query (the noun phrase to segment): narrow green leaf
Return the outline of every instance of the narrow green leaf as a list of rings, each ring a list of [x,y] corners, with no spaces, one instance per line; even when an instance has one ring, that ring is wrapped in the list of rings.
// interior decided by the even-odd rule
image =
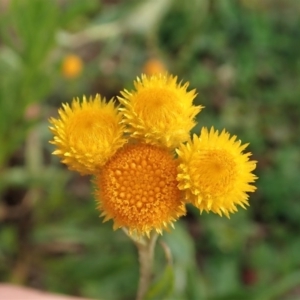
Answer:
[[[152,285],[146,295],[145,300],[159,300],[168,299],[168,297],[172,295],[174,284],[174,274],[173,269],[171,265],[167,265],[163,273],[159,279]]]

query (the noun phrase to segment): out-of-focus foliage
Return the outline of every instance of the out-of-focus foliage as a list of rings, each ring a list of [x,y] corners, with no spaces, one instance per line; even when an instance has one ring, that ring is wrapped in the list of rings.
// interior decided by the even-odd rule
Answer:
[[[99,299],[120,300],[133,299],[138,284],[138,264],[136,250],[129,239],[120,231],[112,233],[112,223],[102,224],[95,209],[90,178],[82,177],[65,169],[51,154],[54,148],[49,145],[48,117],[57,115],[57,107],[77,96],[99,93],[108,98],[118,95],[121,89],[131,87],[134,78],[140,74],[150,62],[159,63],[181,79],[190,81],[191,88],[196,88],[199,93],[196,102],[205,106],[205,113],[199,113],[197,133],[202,126],[214,126],[218,129],[225,128],[244,142],[250,142],[249,148],[258,162],[258,190],[250,199],[251,207],[246,211],[241,210],[229,219],[210,214],[199,215],[198,211],[189,208],[188,215],[176,224],[176,228],[159,239],[169,247],[173,256],[172,262],[167,259],[160,244],[156,251],[155,270],[158,275],[146,299],[206,299],[223,300],[254,299],[258,300],[299,298],[300,200],[300,123],[300,58],[300,2],[296,0],[190,0],[107,1],[87,0],[0,0],[0,195],[0,280],[31,286],[41,289]],[[63,61],[70,55],[77,55],[83,62],[81,73],[74,77],[65,76],[62,70]]]

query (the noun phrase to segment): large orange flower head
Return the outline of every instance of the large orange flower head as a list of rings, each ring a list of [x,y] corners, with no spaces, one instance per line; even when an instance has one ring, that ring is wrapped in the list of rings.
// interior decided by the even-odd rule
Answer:
[[[181,216],[185,214],[185,210],[182,193],[177,186],[178,183],[176,179],[178,163],[168,150],[155,146],[141,143],[139,144],[132,144],[122,148],[114,156],[103,168],[101,172],[96,178],[95,182],[98,189],[96,195],[102,215],[105,216],[105,220],[114,219],[114,228],[125,227],[129,229],[129,232],[139,235],[145,234],[149,235],[151,230],[156,230],[159,234]]]
[[[112,101],[107,103],[97,95],[94,99],[90,98],[88,101],[84,96],[82,103],[79,99],[74,99],[71,105],[67,104],[63,104],[63,108],[59,109],[59,119],[51,118],[50,121],[51,125],[50,129],[54,135],[54,139],[50,142],[58,148],[53,153],[61,158],[62,162],[67,165],[70,169],[78,172],[84,175],[97,173],[106,162],[119,148],[123,146],[126,141],[123,137],[123,127],[120,123],[120,116]]]
[[[177,82],[177,78],[170,75],[157,74],[150,76],[143,75],[134,82],[135,90],[130,92],[126,90],[120,94],[124,97],[119,97],[119,101],[124,105],[119,109],[123,115],[123,123],[127,126],[127,130],[132,138],[138,139],[147,143],[166,146],[172,148],[176,147],[182,142],[186,141],[189,137],[190,131],[196,124],[195,117],[203,107],[193,105],[193,101],[196,95],[195,90],[187,91],[188,83],[182,84]]]
[[[236,136],[230,137],[229,133],[224,130],[220,133],[213,128],[209,131],[203,127],[200,137],[194,135],[193,141],[189,141],[186,145],[181,145],[177,151],[181,161],[178,171],[179,188],[185,191],[187,201],[189,201],[202,211],[211,211],[220,215],[224,214],[228,217],[230,213],[235,213],[237,204],[243,207],[248,204],[248,197],[247,192],[254,192],[256,187],[251,184],[257,177],[252,172],[256,166],[256,161],[249,160],[250,153],[242,153],[248,144],[241,145],[241,142],[236,140]]]

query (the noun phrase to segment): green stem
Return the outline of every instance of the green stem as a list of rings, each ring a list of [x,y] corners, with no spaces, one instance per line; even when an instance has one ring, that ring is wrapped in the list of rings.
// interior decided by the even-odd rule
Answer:
[[[153,266],[153,262],[154,252],[156,241],[158,236],[157,234],[153,234],[149,239],[147,239],[145,243],[136,243],[138,250],[139,256],[140,270],[140,274],[139,285],[137,295],[137,300],[143,300],[149,288],[150,282],[151,284]]]
[[[143,300],[149,288],[152,278],[153,263],[154,251],[158,235],[157,233],[152,233],[149,238],[140,237],[129,234],[125,228],[122,228],[126,235],[134,242],[137,247],[138,251],[140,268],[140,274],[139,283],[136,300]]]

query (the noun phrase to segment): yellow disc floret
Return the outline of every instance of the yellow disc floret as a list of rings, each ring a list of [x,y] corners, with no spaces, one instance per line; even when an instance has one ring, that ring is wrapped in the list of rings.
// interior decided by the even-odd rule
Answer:
[[[189,138],[190,131],[195,125],[195,117],[201,110],[203,106],[194,106],[193,101],[196,95],[195,90],[187,91],[188,83],[182,84],[177,82],[177,78],[170,75],[165,75],[160,74],[151,76],[143,75],[134,82],[135,87],[135,91],[129,92],[126,90],[121,93],[123,97],[118,98],[123,106],[119,109],[122,113],[124,118],[123,123],[127,126],[127,130],[130,134],[132,138],[136,138],[150,144],[167,146],[168,147],[175,147]]]
[[[184,145],[182,144],[177,151],[181,162],[178,169],[178,173],[179,188],[186,192],[186,200],[191,202],[202,211],[211,211],[220,215],[225,214],[228,218],[230,213],[236,212],[236,205],[241,205],[244,209],[248,202],[248,197],[247,192],[254,192],[256,187],[250,184],[258,177],[251,173],[256,168],[256,162],[248,160],[251,153],[242,153],[248,144],[241,145],[241,141],[236,141],[236,136],[231,137],[224,129],[220,134],[212,128],[209,132],[206,128],[202,128],[200,137],[194,135],[193,140]]]
[[[54,139],[50,142],[58,148],[53,153],[61,158],[62,162],[68,166],[72,170],[77,171],[83,175],[90,174],[95,174],[118,149],[123,146],[126,141],[123,137],[123,127],[120,123],[120,118],[112,100],[108,103],[98,95],[94,99],[90,98],[88,101],[84,96],[82,103],[78,99],[74,99],[71,105],[65,103],[59,111],[60,118],[56,119],[51,117],[50,121],[51,125],[50,129],[54,135]]]
[[[132,233],[149,235],[151,230],[155,230],[160,233],[186,212],[182,200],[182,192],[177,188],[178,183],[176,179],[178,164],[171,154],[166,150],[153,145],[143,144],[132,144],[124,147],[117,152],[111,160],[103,167],[101,172],[96,178],[95,183],[97,187],[97,191],[96,196],[105,221],[112,219],[114,220],[114,229],[125,227]]]

